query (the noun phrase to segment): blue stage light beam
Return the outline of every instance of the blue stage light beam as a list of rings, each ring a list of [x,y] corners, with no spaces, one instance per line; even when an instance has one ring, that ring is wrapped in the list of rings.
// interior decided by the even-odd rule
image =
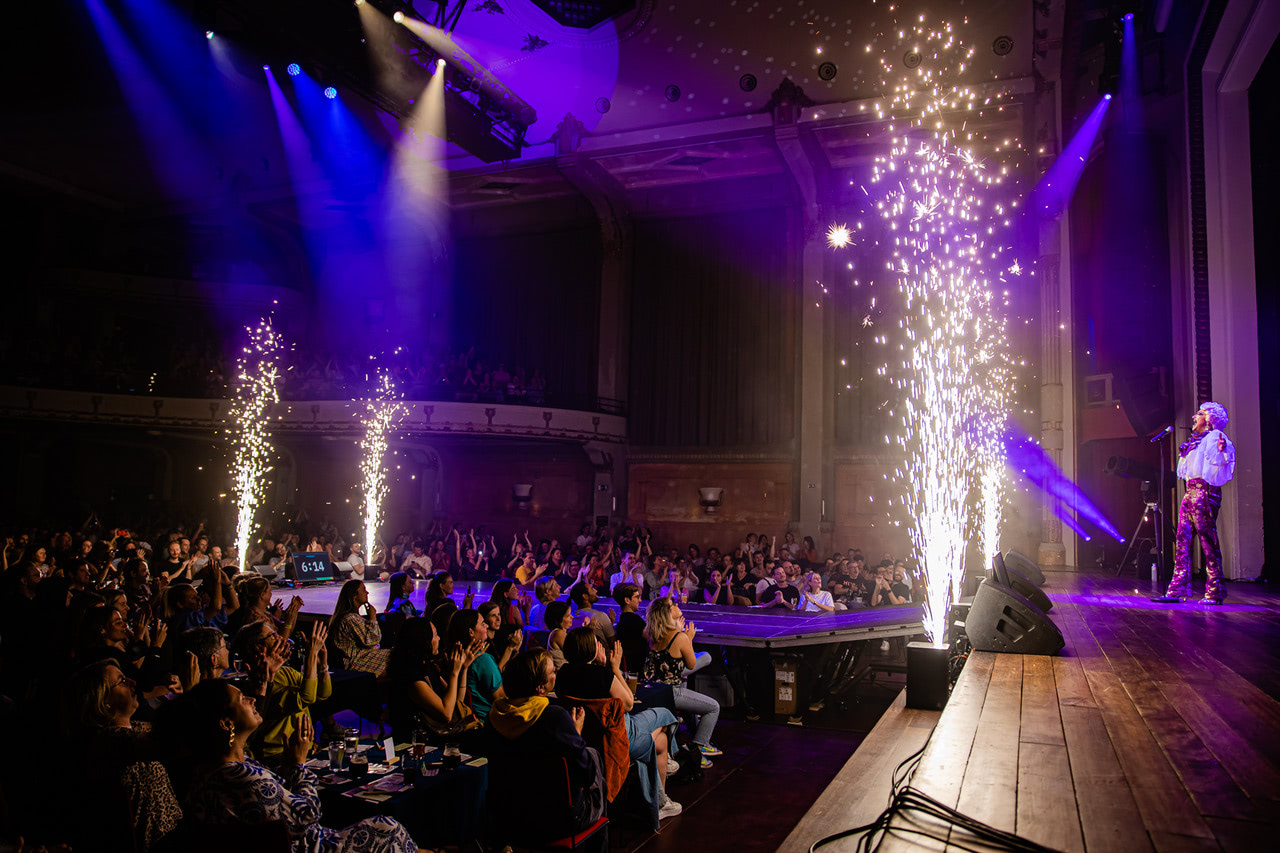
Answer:
[[[151,167],[169,196],[176,198],[190,198],[204,195],[206,191],[205,176],[212,173],[211,161],[198,134],[190,131],[169,95],[126,33],[119,21],[102,0],[82,0],[94,25],[131,114],[138,127]]]
[[[1119,80],[1122,112],[1121,125],[1124,130],[1132,132],[1142,131],[1144,124],[1142,100],[1141,68],[1138,53],[1138,41],[1135,30],[1134,16],[1131,12],[1123,17],[1123,38],[1121,50],[1120,71]]]
[[[1032,208],[1043,218],[1056,219],[1066,211],[1100,130],[1112,99],[1110,95],[1104,95],[1032,191]]]

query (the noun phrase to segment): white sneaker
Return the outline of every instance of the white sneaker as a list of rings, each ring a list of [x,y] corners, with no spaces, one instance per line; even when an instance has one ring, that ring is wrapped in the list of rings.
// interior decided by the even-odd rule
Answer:
[[[676,816],[682,813],[682,805],[668,798],[664,804],[660,807],[659,816],[660,820]]]
[[[674,758],[669,755],[667,762],[667,775],[670,776],[674,775],[679,772],[680,765]]]

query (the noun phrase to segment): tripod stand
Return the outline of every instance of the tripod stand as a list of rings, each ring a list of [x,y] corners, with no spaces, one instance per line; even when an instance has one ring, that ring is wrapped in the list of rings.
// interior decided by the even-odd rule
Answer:
[[[1139,562],[1142,552],[1139,544],[1148,543],[1153,547],[1149,553],[1154,554],[1157,567],[1160,558],[1162,521],[1160,517],[1161,510],[1158,498],[1153,499],[1150,493],[1150,481],[1143,481],[1144,510],[1131,535],[1127,549],[1117,567],[1115,574],[1116,578],[1122,573],[1132,554],[1133,556],[1136,576],[1141,577]],[[1144,526],[1150,519],[1153,528],[1151,536],[1139,538],[1139,534]]]

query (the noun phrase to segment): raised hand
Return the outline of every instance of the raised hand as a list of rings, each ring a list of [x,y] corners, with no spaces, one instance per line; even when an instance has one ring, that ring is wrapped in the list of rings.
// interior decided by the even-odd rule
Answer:
[[[468,587],[464,595],[464,600],[463,609],[472,609],[472,606],[474,598],[474,592],[472,588]]]
[[[168,629],[167,623],[160,621],[157,627],[154,639],[151,645],[157,648],[163,647],[167,639]]]
[[[305,713],[297,715],[297,725],[286,746],[286,763],[300,765],[305,762],[314,742],[314,729],[310,716]]]
[[[571,716],[574,727],[579,735],[582,733],[585,721],[585,709],[581,706],[574,706],[571,710]]]
[[[611,668],[620,672],[623,659],[623,651],[621,643],[614,643],[609,659]]]

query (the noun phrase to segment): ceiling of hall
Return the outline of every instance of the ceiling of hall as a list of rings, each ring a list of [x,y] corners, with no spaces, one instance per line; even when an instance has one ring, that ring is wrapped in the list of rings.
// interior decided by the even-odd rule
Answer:
[[[595,159],[627,190],[780,172],[784,167],[761,110],[784,77],[792,80],[818,105],[835,105],[879,95],[876,53],[927,6],[886,0],[636,0],[632,10],[589,30],[561,26],[531,0],[469,0],[453,38],[538,112],[522,162],[484,164],[449,145],[445,152],[454,206],[476,206],[575,193],[550,160],[555,127],[569,114],[578,119],[601,152]],[[0,126],[0,174],[135,211],[173,212],[219,206],[230,196],[257,203],[324,189],[321,164],[288,164],[258,60],[241,57],[230,84],[240,102],[237,122],[202,130],[182,165],[189,173],[189,189],[177,196],[154,179],[156,146],[143,145],[93,26],[81,19],[65,28],[65,38],[75,43],[76,62],[52,70],[40,100],[34,94]],[[962,38],[977,49],[967,79],[978,81],[1030,76],[1032,67],[1032,3],[1028,0],[944,0],[928,4],[928,22],[952,21]],[[866,127],[839,122],[816,126],[815,138],[834,169],[866,157]],[[376,144],[390,149],[401,132],[397,121],[353,99],[346,103],[362,116]],[[426,20],[435,14],[435,0],[417,0],[417,9]],[[191,138],[173,138],[159,147],[182,151]],[[1002,36],[1012,40],[1011,50],[998,56],[993,43]],[[17,61],[36,63],[35,48],[26,44]],[[832,80],[818,78],[823,61],[836,65]],[[70,0],[65,4],[73,15],[91,0]],[[743,75],[755,76],[755,89],[744,90]],[[716,122],[730,122],[734,130],[717,133]],[[333,210],[335,219],[351,213],[349,208]]]

